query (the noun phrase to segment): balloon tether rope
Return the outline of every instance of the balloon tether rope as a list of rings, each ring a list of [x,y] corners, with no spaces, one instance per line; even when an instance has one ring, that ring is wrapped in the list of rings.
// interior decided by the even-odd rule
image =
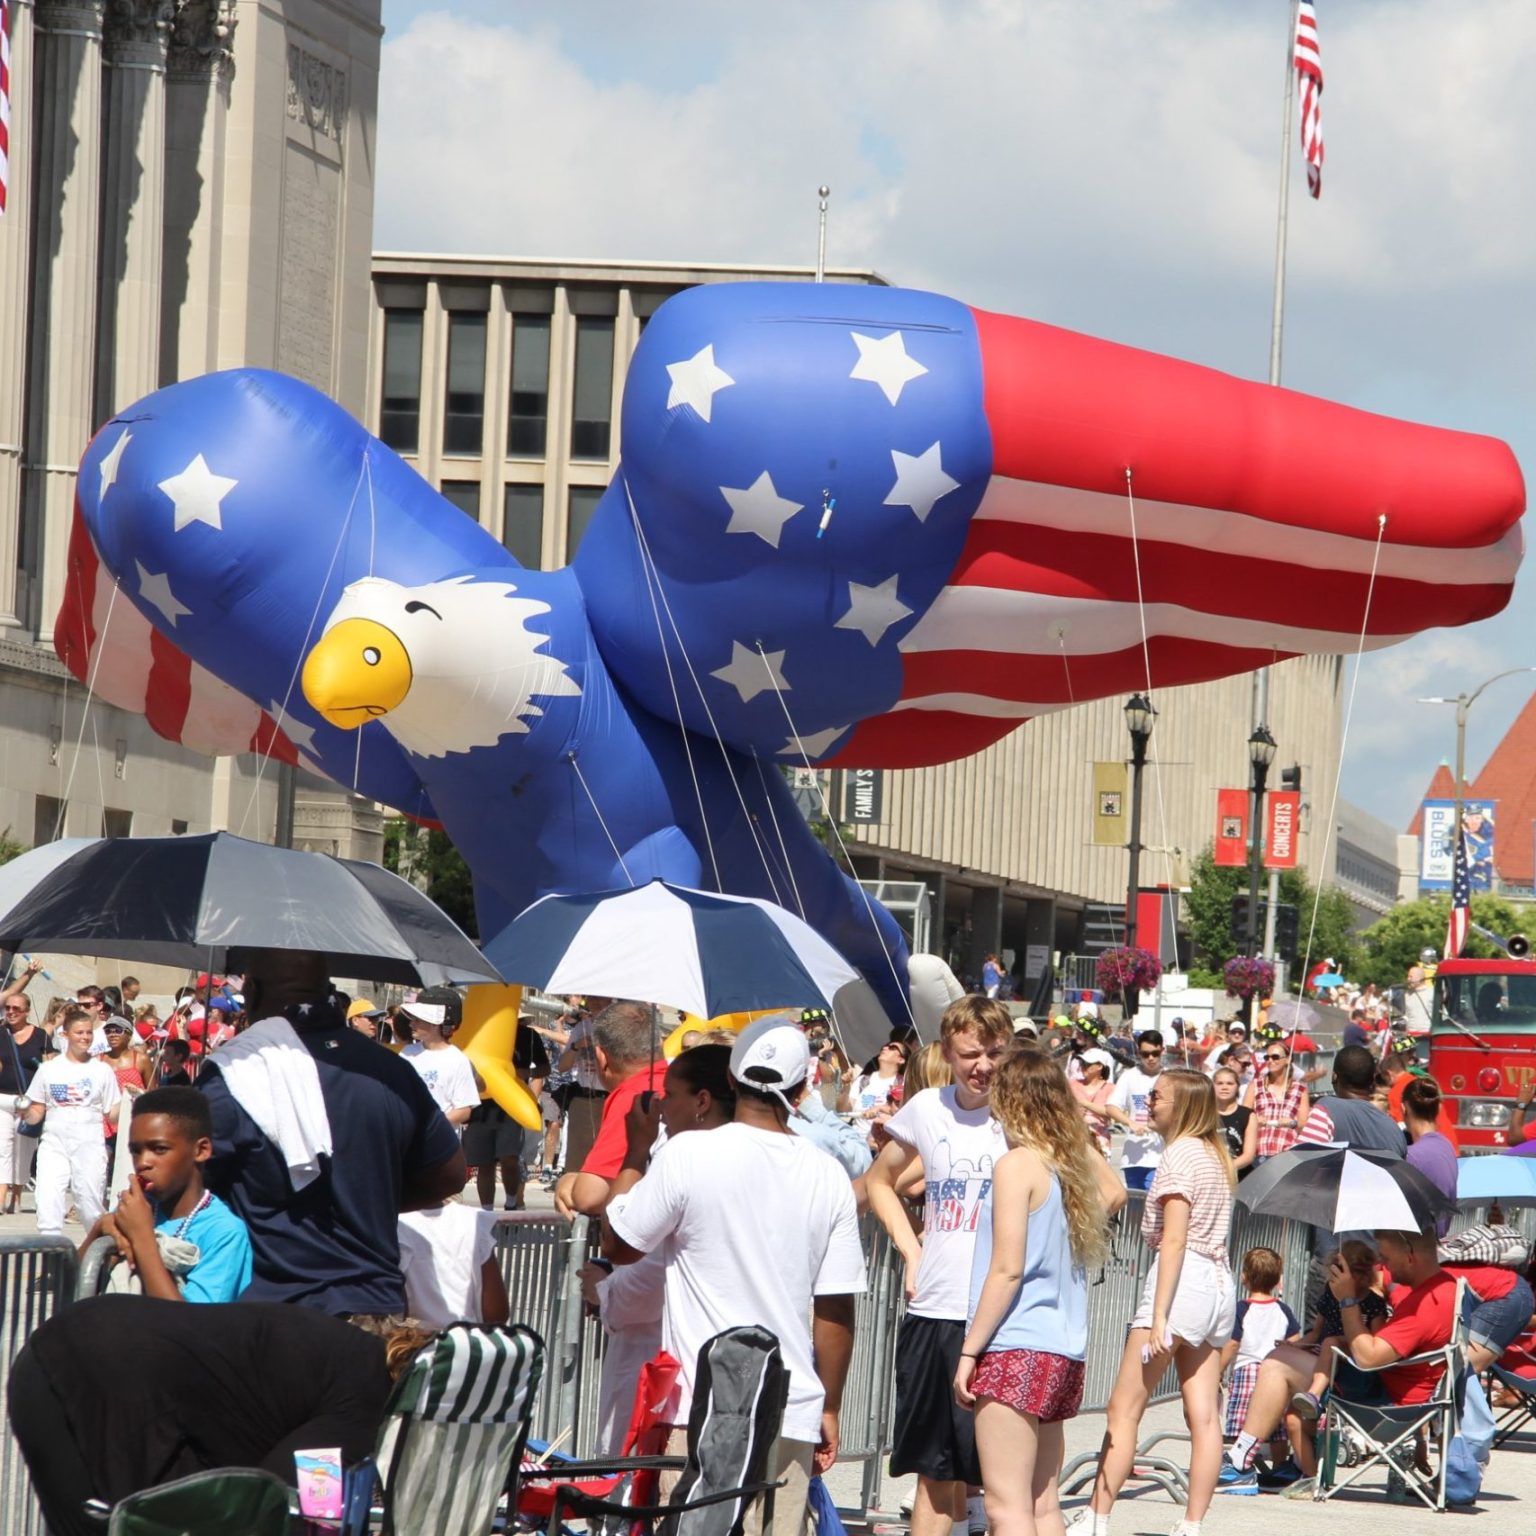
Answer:
[[[51,840],[56,840],[62,836],[71,792],[81,753],[86,726],[90,719],[95,696],[95,686],[120,587],[114,577],[106,614],[91,658],[81,719],[68,776],[59,799],[59,808]],[[84,605],[84,595],[79,585],[80,575],[77,569],[72,575],[76,585],[77,602],[81,604],[82,621],[87,617],[88,611]],[[105,805],[105,794],[103,788],[101,804]],[[98,775],[100,769],[98,748]]]
[[[581,787],[584,791],[624,875],[633,889],[637,884],[613,836],[581,769],[575,752],[568,752],[567,758]]]

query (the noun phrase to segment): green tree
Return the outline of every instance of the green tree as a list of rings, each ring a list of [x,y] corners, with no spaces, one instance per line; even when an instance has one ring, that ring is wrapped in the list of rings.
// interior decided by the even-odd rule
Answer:
[[[1193,948],[1192,977],[1219,986],[1219,974],[1224,963],[1241,950],[1231,939],[1232,898],[1248,892],[1248,869],[1216,865],[1212,846],[1208,845],[1194,861],[1184,908]],[[1280,871],[1280,902],[1296,906],[1298,913],[1298,963],[1306,953],[1315,961],[1329,954],[1353,976],[1358,965],[1359,946],[1353,932],[1354,910],[1345,893],[1330,885],[1319,892],[1300,870]],[[1261,903],[1267,886],[1267,875],[1261,881]]]
[[[1450,903],[1448,894],[1437,894],[1397,906],[1361,935],[1363,963],[1360,979],[1383,985],[1398,985],[1425,948],[1443,951],[1448,926]],[[1471,905],[1471,921],[1503,937],[1526,931],[1532,916],[1530,910],[1493,895],[1474,895]],[[1471,932],[1461,954],[1466,958],[1500,958],[1504,952],[1475,932]]]
[[[8,825],[0,835],[0,864],[6,863],[27,851],[27,847],[13,836],[11,829]]]
[[[479,940],[472,879],[467,865],[446,833],[438,829],[425,829],[403,817],[389,819],[385,827],[384,867],[410,880],[421,889],[456,923],[473,939]]]

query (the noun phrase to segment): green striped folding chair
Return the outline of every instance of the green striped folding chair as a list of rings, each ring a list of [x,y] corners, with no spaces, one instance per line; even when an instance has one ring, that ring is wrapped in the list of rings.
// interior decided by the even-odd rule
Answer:
[[[542,1375],[546,1347],[539,1335],[525,1326],[498,1327],[457,1324],[441,1333],[409,1364],[392,1394],[374,1458],[383,1487],[382,1536],[483,1536],[491,1530],[500,1496],[514,1482]]]

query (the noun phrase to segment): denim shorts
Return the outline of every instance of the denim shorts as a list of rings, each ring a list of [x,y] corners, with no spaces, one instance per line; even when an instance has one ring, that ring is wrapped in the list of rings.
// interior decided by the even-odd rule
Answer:
[[[1526,1328],[1536,1306],[1530,1284],[1521,1276],[1507,1296],[1496,1300],[1482,1301],[1469,1289],[1466,1294],[1463,1309],[1469,1342],[1493,1351],[1496,1357],[1502,1354]]]

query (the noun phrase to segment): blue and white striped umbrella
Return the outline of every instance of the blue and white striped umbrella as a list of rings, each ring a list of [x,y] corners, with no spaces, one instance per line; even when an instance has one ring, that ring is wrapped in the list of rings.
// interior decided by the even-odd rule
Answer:
[[[485,954],[505,977],[558,994],[586,993],[671,1006],[706,1019],[725,1013],[772,1008],[835,1007],[838,991],[861,980],[857,971],[804,920],[768,901],[695,891],[656,880],[633,889],[580,895],[549,895],[534,903],[485,946]]]

